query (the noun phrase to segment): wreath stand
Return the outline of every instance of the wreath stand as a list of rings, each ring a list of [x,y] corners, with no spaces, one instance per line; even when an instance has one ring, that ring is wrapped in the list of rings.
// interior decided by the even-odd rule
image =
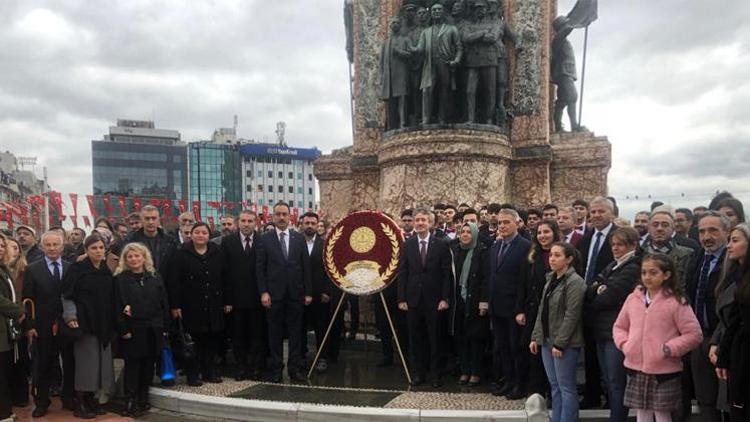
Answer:
[[[317,351],[314,359],[307,375],[307,379],[310,380],[320,356],[325,347],[332,328],[341,309],[341,307],[347,295],[343,290],[341,297],[339,300],[334,313],[329,323],[321,344]],[[409,384],[411,384],[411,379],[407,364],[403,354],[397,334],[384,296],[382,290],[379,295],[387,317],[392,334],[394,340],[399,354],[406,378]]]

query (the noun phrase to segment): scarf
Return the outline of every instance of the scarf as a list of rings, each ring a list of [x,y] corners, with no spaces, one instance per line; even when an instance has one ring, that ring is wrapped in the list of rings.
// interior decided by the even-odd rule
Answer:
[[[459,277],[459,284],[461,297],[466,301],[467,293],[467,283],[470,272],[474,249],[476,248],[478,241],[478,226],[474,223],[466,223],[460,227],[462,228],[467,226],[470,228],[472,236],[472,242],[468,245],[464,245],[459,242],[459,247],[463,250],[467,250],[461,270],[461,273]]]

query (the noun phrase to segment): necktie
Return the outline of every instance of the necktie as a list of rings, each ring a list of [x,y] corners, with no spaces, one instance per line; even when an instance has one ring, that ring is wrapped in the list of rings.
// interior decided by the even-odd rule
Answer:
[[[426,240],[421,240],[420,243],[420,254],[422,263],[422,267],[426,265],[427,252],[426,249]]]
[[[504,257],[505,254],[509,244],[503,241],[499,249],[497,257],[497,265],[498,267],[502,264]]]
[[[713,255],[705,254],[696,290],[694,309],[698,320],[702,328],[708,328],[706,317],[706,304],[705,299],[710,269],[710,265],[713,259]]]
[[[245,249],[244,247],[245,252],[249,252],[250,249],[252,244],[251,242],[251,238],[248,236],[246,237],[245,238]]]
[[[61,279],[61,275],[59,265],[59,263],[55,261],[56,262],[52,262],[53,268],[53,276],[56,281],[60,281]]]
[[[285,259],[288,259],[288,252],[285,239],[286,234],[285,232],[281,232],[279,236],[280,236],[280,241],[282,252],[283,255]]]
[[[587,284],[591,284],[596,274],[596,261],[601,245],[601,238],[603,234],[602,232],[596,232],[596,239],[588,261],[585,280]]]

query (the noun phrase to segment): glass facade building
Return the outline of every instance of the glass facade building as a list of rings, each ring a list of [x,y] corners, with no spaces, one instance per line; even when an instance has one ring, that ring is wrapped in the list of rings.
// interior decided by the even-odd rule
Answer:
[[[271,144],[252,143],[240,146],[242,164],[243,196],[245,200],[260,207],[266,206],[271,207],[276,203],[282,201],[287,203],[293,208],[304,210],[317,208],[315,180],[313,173],[313,161],[322,154],[317,148],[295,148]]]
[[[235,215],[239,212],[238,205],[242,200],[242,165],[237,145],[217,144],[210,142],[197,142],[188,144],[190,180],[189,185],[191,203],[197,200],[200,204],[200,215],[204,221],[209,217],[213,217],[217,223],[220,215],[226,213]],[[222,205],[220,209],[211,206],[208,202],[217,202]],[[223,206],[225,202],[232,202],[231,209]]]
[[[107,215],[101,197],[109,194],[112,198],[122,196],[128,198],[129,208],[133,198],[141,198],[144,204],[153,199],[186,200],[188,195],[186,146],[180,140],[180,132],[169,130],[153,129],[153,122],[127,121],[118,121],[118,126],[110,128],[110,133],[104,136],[104,140],[92,142],[93,192],[98,213]]]

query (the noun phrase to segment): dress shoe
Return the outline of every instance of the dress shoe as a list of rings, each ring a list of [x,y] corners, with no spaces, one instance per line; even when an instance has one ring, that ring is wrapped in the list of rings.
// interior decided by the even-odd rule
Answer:
[[[187,384],[192,387],[199,387],[203,385],[203,383],[200,379],[194,378],[196,379],[188,379]]]
[[[64,399],[66,400],[62,400],[62,407],[63,409],[71,411],[75,411],[77,406],[77,400],[73,399]]]
[[[32,412],[32,417],[35,418],[40,418],[46,415],[48,411],[48,407],[43,407],[37,406]]]
[[[221,377],[217,375],[211,375],[211,376],[204,378],[204,381],[208,383],[217,384],[222,383],[223,381]]]
[[[525,393],[524,395],[523,391],[517,386],[510,390],[507,394],[505,394],[506,399],[511,400],[519,400],[525,398]]]
[[[102,407],[100,403],[98,398],[95,397],[93,393],[89,393],[87,397],[87,403],[89,408],[94,414],[98,415],[102,415],[106,414],[106,412]]]
[[[85,403],[85,401],[81,400],[74,411],[74,416],[80,419],[96,419],[96,414],[90,409],[88,407]]]
[[[504,396],[509,393],[512,389],[512,385],[508,383],[504,383],[493,391],[492,394],[495,396]]]
[[[318,373],[322,373],[326,372],[328,368],[328,364],[326,360],[327,359],[319,359],[319,360],[316,365],[316,370]]]
[[[376,364],[376,367],[380,368],[392,366],[394,362],[393,363],[393,358],[384,358]]]
[[[411,385],[414,386],[418,386],[422,385],[425,381],[424,377],[422,376],[418,375],[413,378],[412,379]]]
[[[128,398],[126,401],[125,407],[122,413],[122,416],[129,417],[133,417],[136,413],[136,403],[134,398]]]

